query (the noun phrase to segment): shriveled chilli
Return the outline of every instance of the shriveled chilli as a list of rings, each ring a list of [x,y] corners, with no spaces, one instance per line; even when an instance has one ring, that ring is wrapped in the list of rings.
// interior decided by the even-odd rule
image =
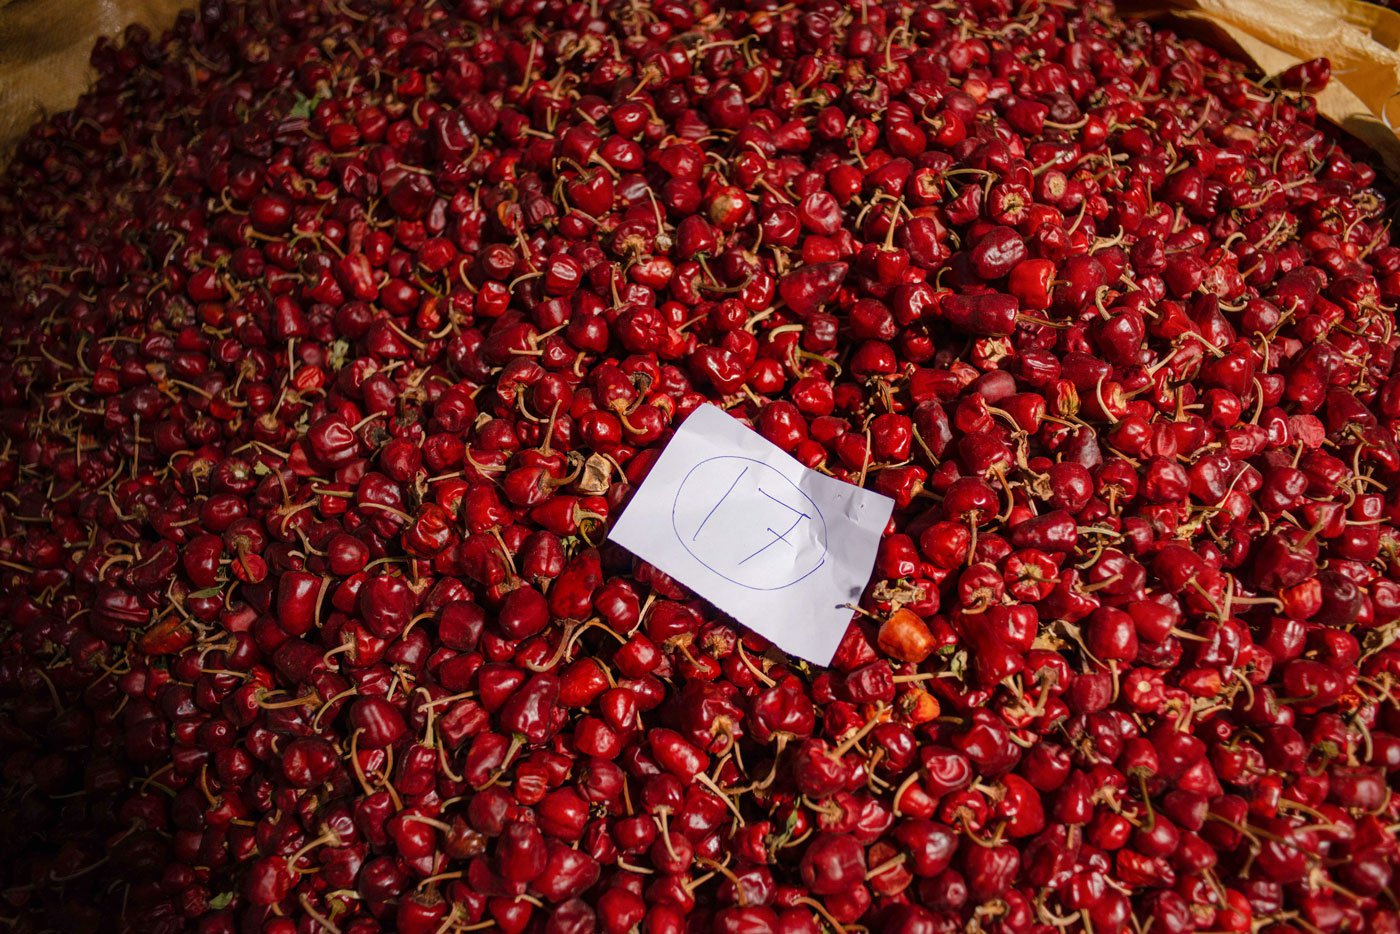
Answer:
[[[1,915],[8,930],[175,932],[726,931],[1277,931],[1400,931],[1394,882],[1400,758],[1400,561],[1394,303],[1400,296],[1400,256],[1368,157],[1315,121],[1325,60],[1259,83],[1206,46],[1118,18],[1110,5],[640,2],[230,2],[209,0],[158,42],[137,28],[95,52],[94,92],[29,134],[0,187],[0,612]],[[888,494],[897,504],[869,589],[829,670],[786,656],[606,540],[606,531],[684,416],[714,400],[808,466]]]

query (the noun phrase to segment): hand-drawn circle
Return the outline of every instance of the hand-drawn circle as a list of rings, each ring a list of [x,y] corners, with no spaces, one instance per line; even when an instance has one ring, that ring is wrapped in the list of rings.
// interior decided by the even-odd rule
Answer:
[[[725,455],[707,459],[692,467],[677,489],[672,506],[672,527],[678,541],[696,561],[725,580],[753,591],[774,591],[790,587],[809,576],[825,563],[828,547],[826,522],[820,508],[804,491],[776,469],[753,458]],[[680,503],[698,496],[718,500],[715,489],[724,490],[736,481],[736,468],[757,471],[761,482],[776,490],[789,509],[796,507],[808,515],[817,546],[803,553],[787,572],[775,580],[760,562],[747,569],[738,564],[745,557],[737,552],[729,556],[733,561],[725,562],[707,550],[693,547],[691,529],[683,533],[679,527],[677,512]]]

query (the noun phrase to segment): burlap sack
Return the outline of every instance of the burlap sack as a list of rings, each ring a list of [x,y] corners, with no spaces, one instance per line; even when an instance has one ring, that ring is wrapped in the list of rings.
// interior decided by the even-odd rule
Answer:
[[[99,36],[119,34],[130,23],[142,23],[157,34],[172,22],[180,9],[191,4],[189,0],[0,0],[0,151],[7,155],[13,144],[38,118],[70,108],[90,81],[89,55]]]

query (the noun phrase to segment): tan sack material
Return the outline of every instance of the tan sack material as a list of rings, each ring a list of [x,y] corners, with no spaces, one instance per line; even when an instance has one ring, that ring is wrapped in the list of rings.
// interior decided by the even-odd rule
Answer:
[[[39,118],[71,108],[91,83],[90,53],[100,36],[117,36],[128,24],[142,23],[157,36],[173,22],[179,10],[193,4],[191,0],[0,0],[0,151],[5,162],[14,144]]]
[[[1400,123],[1400,13],[1360,0],[1119,0],[1122,13],[1169,21],[1254,64],[1264,76],[1272,76],[1299,62],[1325,56],[1332,61],[1332,81],[1318,96],[1319,112],[1378,151],[1392,176],[1400,179],[1400,140],[1391,127]],[[90,81],[89,54],[101,35],[115,36],[130,23],[140,23],[159,34],[189,0],[0,0],[0,152],[6,152],[37,118],[71,107]]]

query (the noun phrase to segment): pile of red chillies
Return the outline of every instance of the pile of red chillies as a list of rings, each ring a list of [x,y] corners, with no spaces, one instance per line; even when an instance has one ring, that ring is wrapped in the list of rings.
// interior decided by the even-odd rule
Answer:
[[[798,932],[1396,932],[1400,754],[1399,254],[1373,158],[1319,122],[1313,97],[1330,78],[1324,59],[1260,80],[1207,46],[1119,17],[1109,3],[711,0],[204,0],[160,40],[137,28],[93,51],[94,90],[23,140],[0,186],[0,911],[6,930],[315,934]],[[606,536],[683,418],[705,402],[717,404],[808,467],[895,500],[870,584],[829,668],[786,655]]]

